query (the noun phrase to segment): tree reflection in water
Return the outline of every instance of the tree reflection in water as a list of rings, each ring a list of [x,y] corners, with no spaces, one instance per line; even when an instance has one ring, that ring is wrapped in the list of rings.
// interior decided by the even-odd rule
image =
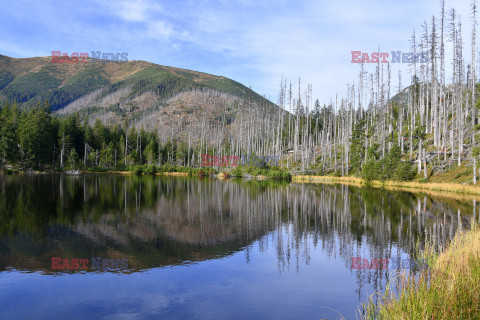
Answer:
[[[88,258],[96,256],[107,258],[129,258],[129,273],[164,266],[184,264],[227,256],[235,252],[244,251],[248,263],[252,246],[258,246],[260,251],[275,250],[279,273],[295,268],[297,272],[309,264],[312,252],[320,250],[330,258],[344,260],[344,268],[350,269],[352,257],[385,259],[397,257],[403,252],[413,258],[417,242],[421,245],[428,238],[439,244],[445,243],[460,228],[468,228],[472,219],[476,219],[472,203],[446,199],[436,199],[427,195],[343,186],[292,184],[269,181],[242,181],[172,177],[90,175],[78,176],[47,175],[43,176],[0,176],[0,271],[13,269],[31,272],[40,271],[48,275],[58,271],[51,269],[50,260],[52,256],[67,258]],[[350,270],[355,274],[359,299],[367,283],[379,292],[392,276],[392,270]]]

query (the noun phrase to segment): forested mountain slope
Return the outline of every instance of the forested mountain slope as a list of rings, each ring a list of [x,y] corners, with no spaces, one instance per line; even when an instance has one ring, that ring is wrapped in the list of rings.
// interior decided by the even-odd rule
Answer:
[[[0,100],[13,102],[26,109],[33,108],[36,104],[48,101],[51,108],[58,116],[78,112],[82,118],[87,118],[92,125],[97,118],[108,124],[127,124],[151,130],[158,130],[161,135],[174,135],[187,132],[186,128],[192,128],[192,134],[200,134],[202,125],[208,122],[211,126],[220,121],[228,124],[233,123],[239,111],[260,112],[272,112],[276,110],[275,105],[242,84],[224,77],[194,71],[162,66],[143,61],[115,62],[100,62],[94,63],[90,60],[86,63],[52,63],[51,57],[39,57],[20,59],[0,55]]]

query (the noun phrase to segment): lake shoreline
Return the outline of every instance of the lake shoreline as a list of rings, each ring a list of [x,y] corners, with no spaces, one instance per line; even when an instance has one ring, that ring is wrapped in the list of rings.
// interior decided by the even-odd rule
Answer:
[[[476,186],[468,184],[445,182],[426,182],[386,180],[388,181],[373,180],[368,183],[362,178],[347,176],[342,177],[328,176],[304,175],[291,175],[291,182],[296,183],[325,184],[336,184],[349,185],[359,187],[367,187],[397,191],[419,192],[439,196],[460,196],[464,198],[475,200],[480,200],[480,185]],[[215,177],[221,179],[236,178],[262,180],[279,180],[262,175],[255,176],[247,175],[241,177],[237,177],[228,172],[210,173],[200,173],[172,171],[166,172],[153,172],[153,173],[116,170],[97,171],[93,170],[76,170],[75,172],[63,171],[36,171],[32,170],[24,171],[16,170],[13,172],[0,171],[0,175],[32,175],[55,174],[77,175],[92,174],[126,175],[177,176],[204,176]]]
[[[397,191],[410,191],[428,193],[432,193],[449,194],[469,196],[477,196],[480,200],[480,185],[476,186],[458,183],[440,182],[428,182],[406,181],[387,180],[387,181],[374,180],[368,183],[362,178],[352,177],[315,176],[296,175],[292,177],[292,182],[301,183],[314,183],[337,184],[351,185],[361,187],[367,187],[380,188]]]
[[[219,177],[134,175],[124,171],[105,174],[68,175],[64,173],[0,176],[1,225],[3,278],[9,280],[9,295],[4,295],[0,301],[5,305],[18,304],[0,312],[0,319],[21,310],[17,292],[26,292],[35,308],[49,301],[58,302],[58,292],[70,292],[77,295],[78,299],[59,302],[65,306],[61,317],[75,317],[79,303],[88,305],[93,300],[88,291],[77,292],[77,288],[87,285],[101,289],[98,305],[125,306],[131,298],[132,286],[136,290],[135,297],[149,301],[152,296],[175,296],[194,289],[198,294],[174,308],[181,310],[191,305],[195,308],[204,306],[206,299],[215,302],[211,307],[220,309],[228,302],[221,297],[228,296],[232,304],[241,300],[242,312],[250,312],[253,300],[262,301],[267,293],[270,303],[265,309],[263,302],[251,313],[253,318],[260,318],[266,315],[282,301],[286,309],[293,310],[285,319],[300,318],[338,318],[336,311],[348,319],[355,319],[355,311],[367,302],[371,293],[382,291],[388,284],[389,279],[399,272],[416,272],[421,266],[413,264],[419,259],[411,253],[432,237],[441,244],[461,229],[468,229],[472,214],[472,202],[442,199],[421,194],[324,184],[308,185],[269,180],[237,179],[222,182]],[[384,270],[373,264],[380,259],[389,259],[388,269]],[[112,265],[103,267],[103,262],[124,261],[128,258],[128,266]],[[359,258],[367,260],[365,267],[357,269],[351,263]],[[249,288],[265,288],[242,300]],[[87,270],[75,263],[80,259],[87,259]],[[44,291],[33,290],[41,283],[47,287]],[[152,283],[158,283],[159,291],[152,293]],[[110,295],[113,287],[122,296]],[[234,308],[230,318],[235,318],[239,311]],[[102,258],[102,268],[96,267],[98,260]],[[273,318],[281,319],[282,311]],[[48,305],[44,314],[50,315]],[[331,290],[333,286],[337,288],[333,295]],[[144,310],[143,302],[138,308]]]

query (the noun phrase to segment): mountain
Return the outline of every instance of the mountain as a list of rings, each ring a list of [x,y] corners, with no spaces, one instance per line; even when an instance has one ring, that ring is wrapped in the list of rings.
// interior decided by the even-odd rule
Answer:
[[[237,82],[227,78],[194,71],[159,65],[143,61],[113,62],[101,62],[93,63],[91,59],[86,63],[51,63],[51,57],[39,57],[18,59],[0,55],[0,102],[5,101],[15,102],[23,108],[31,108],[40,102],[49,101],[51,109],[60,116],[78,112],[81,117],[87,118],[91,124],[97,119],[101,119],[104,123],[119,124],[127,123],[148,129],[155,129],[170,134],[181,134],[187,128],[194,128],[197,133],[202,123],[206,121],[211,125],[222,122],[226,125],[232,124],[240,113],[256,113],[261,114],[278,112],[277,106],[245,86]]]

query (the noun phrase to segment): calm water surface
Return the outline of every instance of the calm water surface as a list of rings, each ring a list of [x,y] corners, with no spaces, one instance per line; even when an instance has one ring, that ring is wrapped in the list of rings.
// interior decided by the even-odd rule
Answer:
[[[459,228],[468,228],[474,216],[472,202],[432,197],[425,195],[341,186],[314,185],[172,177],[91,175],[81,176],[48,175],[44,176],[0,176],[0,319],[326,319],[356,319],[359,307],[371,295],[384,289],[387,282],[394,282],[399,270],[352,270],[352,257],[385,259],[413,257],[416,244],[433,237],[440,243],[453,236]],[[88,259],[87,269],[53,269],[52,257],[66,260],[72,268],[72,259]]]

